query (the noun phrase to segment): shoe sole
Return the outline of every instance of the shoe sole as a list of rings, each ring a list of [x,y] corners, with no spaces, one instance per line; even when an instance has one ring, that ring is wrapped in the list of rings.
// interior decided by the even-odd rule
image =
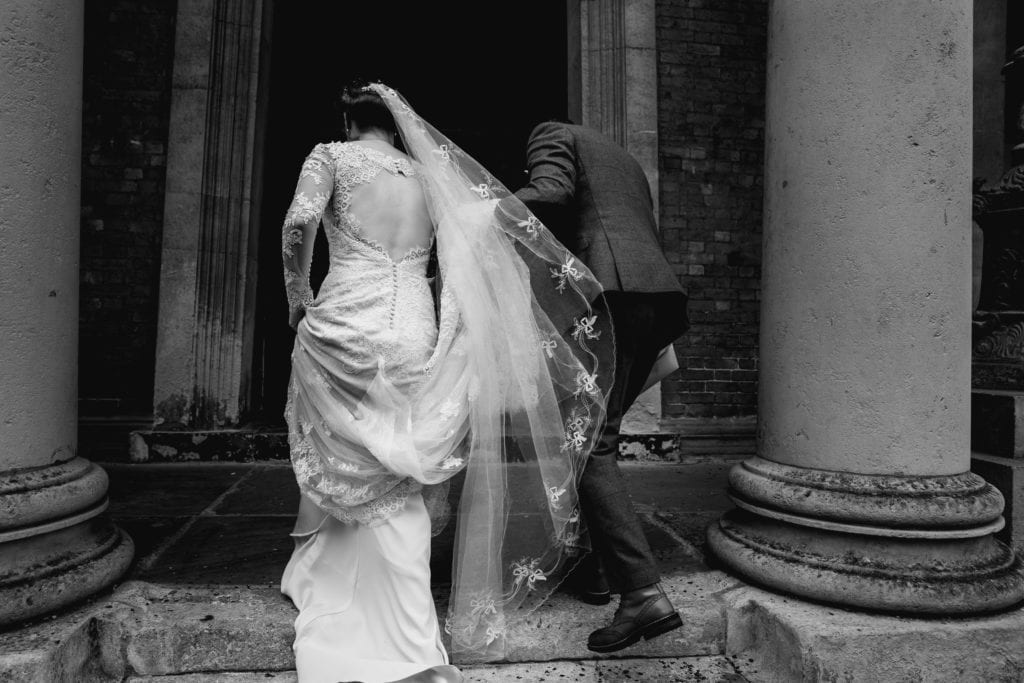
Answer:
[[[610,593],[577,593],[576,596],[580,601],[590,605],[600,606],[609,604],[611,601],[611,594]]]
[[[641,639],[649,640],[682,626],[682,619],[676,611],[651,623],[642,629],[633,633],[622,640],[607,645],[597,646],[588,645],[589,650],[600,653],[614,652],[633,645]]]

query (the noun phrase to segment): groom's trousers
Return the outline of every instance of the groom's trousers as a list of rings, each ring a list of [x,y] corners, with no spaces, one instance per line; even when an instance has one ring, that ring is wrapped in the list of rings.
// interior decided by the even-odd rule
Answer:
[[[581,501],[594,552],[603,564],[612,592],[623,593],[658,582],[660,576],[639,519],[634,509],[618,463],[619,431],[622,416],[641,392],[661,348],[675,337],[673,331],[665,329],[665,317],[658,313],[678,295],[628,293],[611,291],[606,293],[616,337],[616,371],[612,389],[609,395],[605,426],[586,466],[580,482]]]

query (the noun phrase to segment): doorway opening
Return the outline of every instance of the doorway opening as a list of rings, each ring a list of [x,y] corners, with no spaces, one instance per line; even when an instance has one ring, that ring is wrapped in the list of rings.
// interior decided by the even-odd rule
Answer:
[[[301,162],[316,143],[345,139],[337,102],[342,88],[354,78],[383,81],[403,94],[419,114],[480,162],[513,191],[525,182],[525,144],[532,124],[551,118],[565,118],[568,110],[567,10],[566,3],[532,0],[506,5],[457,0],[443,3],[411,3],[400,7],[377,3],[320,3],[314,15],[302,3],[276,3],[271,22],[268,124],[264,154],[255,332],[252,405],[254,422],[267,429],[282,427],[294,332],[288,327],[280,253],[280,227],[293,193]],[[327,269],[326,239],[319,231],[310,279],[315,292]]]

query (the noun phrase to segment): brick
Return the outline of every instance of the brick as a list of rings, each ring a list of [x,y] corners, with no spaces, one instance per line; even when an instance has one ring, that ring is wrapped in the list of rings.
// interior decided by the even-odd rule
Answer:
[[[117,398],[122,409],[143,412],[151,409],[160,256],[175,15],[174,4],[156,0],[97,0],[86,4],[86,38],[84,60],[82,151],[82,204],[80,314],[80,397]]]
[[[673,234],[663,242],[670,261],[679,264],[680,279],[690,296],[691,329],[677,346],[682,367],[681,381],[662,392],[665,414],[697,417],[747,415],[755,412],[760,273],[759,265],[763,174],[764,96],[767,0],[729,0],[677,2],[658,0],[657,28],[659,69],[659,145],[661,152],[661,230]],[[682,372],[713,373],[686,377]],[[714,382],[715,388],[698,386]]]

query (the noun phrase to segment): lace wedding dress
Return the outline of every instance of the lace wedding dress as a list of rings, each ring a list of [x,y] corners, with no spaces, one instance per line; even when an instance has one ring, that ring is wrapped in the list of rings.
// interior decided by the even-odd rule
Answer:
[[[282,579],[282,590],[299,607],[294,648],[300,681],[395,681],[420,674],[460,681],[441,640],[460,661],[488,661],[504,657],[507,632],[555,589],[562,571],[589,549],[576,497],[576,483],[603,420],[604,399],[614,373],[612,329],[597,282],[518,200],[458,147],[419,118],[393,89],[373,84],[394,117],[407,154],[361,141],[317,145],[306,159],[284,227],[283,250],[286,289],[291,313],[305,312],[297,327],[286,410],[292,463],[301,494],[294,551]],[[429,563],[431,533],[447,521],[447,481],[460,472],[465,476],[458,508],[451,596],[442,635],[431,594]],[[392,254],[385,245],[396,241],[387,229],[410,208],[394,204],[395,197],[416,197],[433,230],[438,259],[436,296],[426,275],[431,238]],[[308,280],[313,240],[321,221],[330,247],[330,269],[314,299]]]
[[[379,244],[361,233],[351,195],[382,173],[409,178],[416,175],[409,161],[357,143],[318,144],[303,166],[296,195],[286,220],[284,256],[293,260],[305,227],[324,219],[332,262],[315,304],[304,271],[288,269],[286,283],[290,307],[304,306],[306,314],[298,329],[286,417],[297,446],[293,458],[300,477],[315,477],[324,463],[317,457],[306,457],[316,448],[327,452],[345,446],[345,459],[356,453],[370,459],[374,425],[357,420],[368,386],[379,373],[388,378],[396,391],[410,392],[421,379],[438,337],[433,300],[426,273],[429,245],[414,248],[396,260]],[[282,590],[299,607],[295,646],[297,668],[301,681],[393,681],[433,667],[448,680],[461,680],[449,663],[441,639],[430,587],[430,521],[417,484],[409,478],[384,490],[342,483],[315,502],[331,506],[337,516],[330,515],[304,493],[295,530],[296,547],[282,579]],[[337,463],[344,472],[346,460]]]

